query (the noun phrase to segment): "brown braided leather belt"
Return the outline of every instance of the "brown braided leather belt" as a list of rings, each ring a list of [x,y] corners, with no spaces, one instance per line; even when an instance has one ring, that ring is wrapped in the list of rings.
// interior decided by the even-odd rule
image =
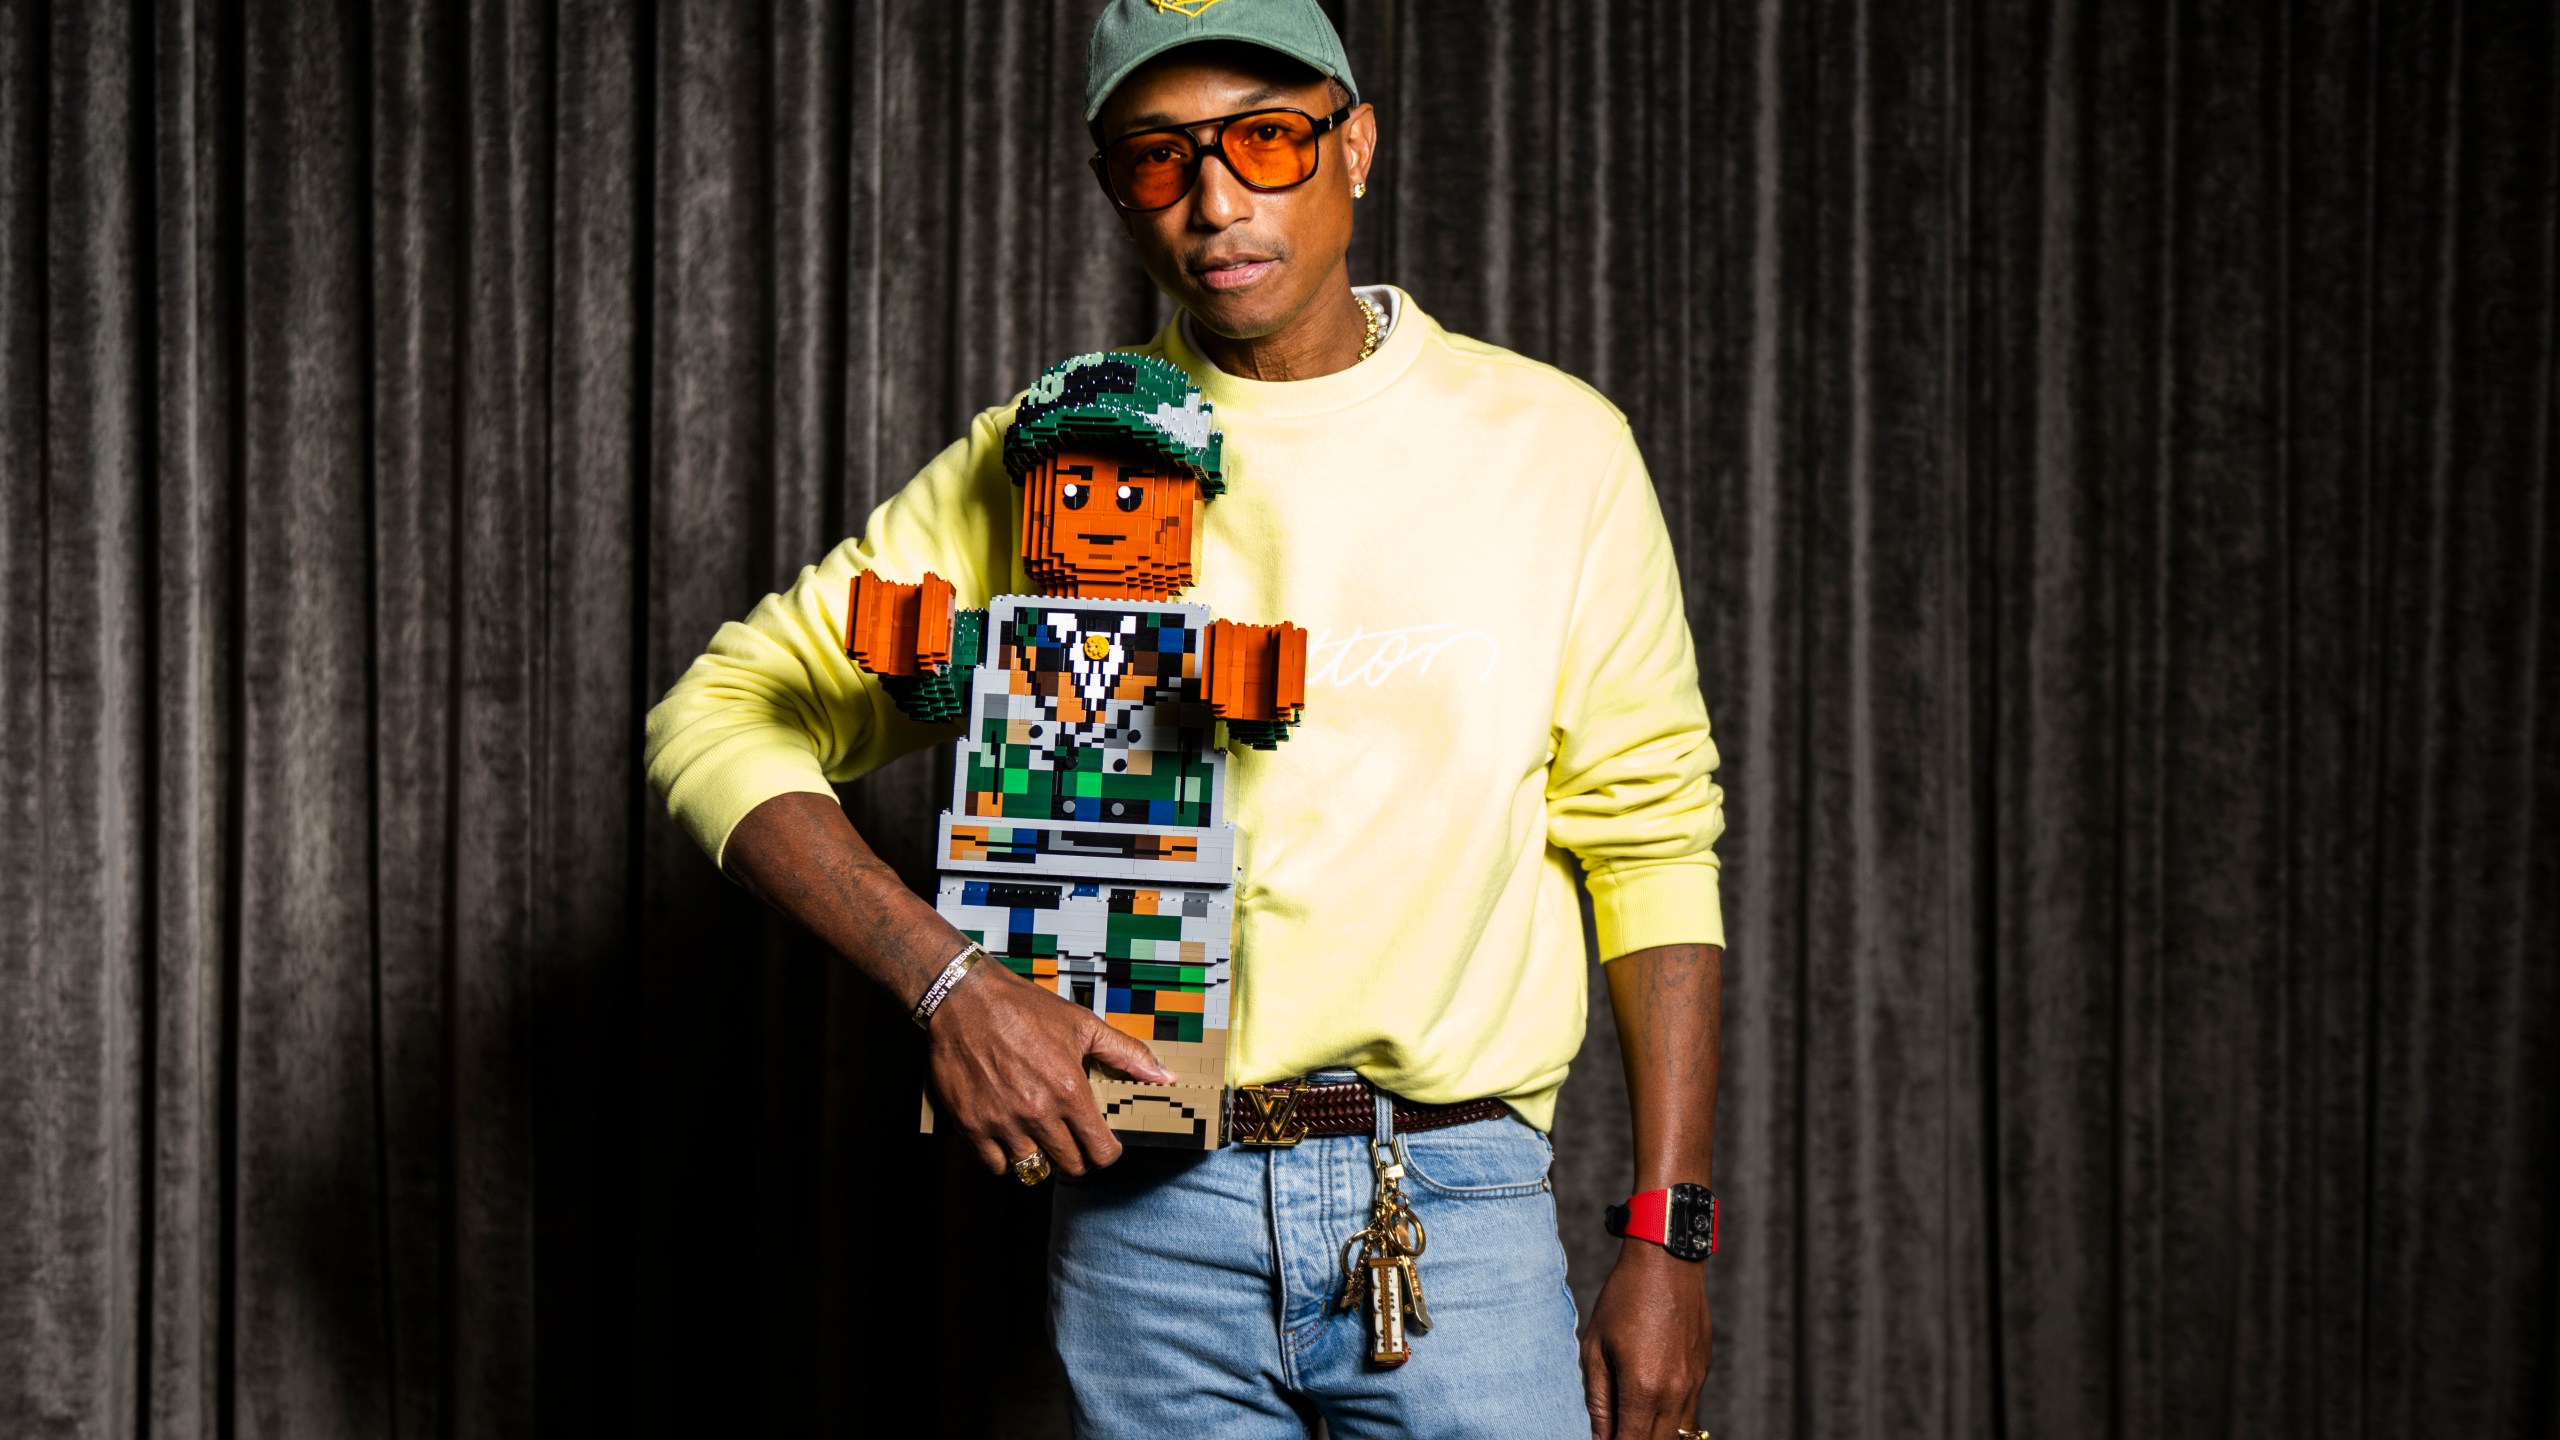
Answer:
[[[1301,1080],[1237,1087],[1230,1103],[1230,1137],[1239,1145],[1266,1147],[1289,1146],[1308,1136],[1366,1135],[1374,1132],[1376,1087],[1357,1077],[1348,1080],[1319,1082]],[[1430,1130],[1503,1117],[1510,1111],[1500,1099],[1486,1098],[1447,1104],[1426,1104],[1392,1096],[1395,1129],[1400,1132]]]

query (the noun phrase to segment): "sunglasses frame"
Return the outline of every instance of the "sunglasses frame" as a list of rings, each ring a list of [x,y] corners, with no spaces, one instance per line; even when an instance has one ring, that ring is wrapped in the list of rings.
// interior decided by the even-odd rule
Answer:
[[[1154,126],[1126,132],[1106,142],[1097,139],[1097,150],[1088,162],[1107,197],[1122,213],[1153,214],[1177,205],[1196,188],[1201,169],[1213,153],[1242,186],[1258,192],[1271,193],[1293,189],[1312,180],[1321,168],[1321,146],[1317,147],[1315,160],[1306,175],[1285,185],[1260,186],[1244,178],[1222,146],[1228,126],[1238,120],[1276,113],[1294,114],[1311,123],[1310,139],[1319,141],[1324,134],[1341,126],[1358,106],[1354,101],[1321,118],[1292,106],[1263,106],[1222,116],[1205,118],[1185,125]],[[1158,134],[1177,135],[1198,146],[1191,163],[1189,183],[1172,199],[1163,205],[1143,208],[1126,203],[1118,194],[1109,175],[1107,151],[1131,139]],[[1192,132],[1211,125],[1216,129],[1205,144],[1195,139]]]

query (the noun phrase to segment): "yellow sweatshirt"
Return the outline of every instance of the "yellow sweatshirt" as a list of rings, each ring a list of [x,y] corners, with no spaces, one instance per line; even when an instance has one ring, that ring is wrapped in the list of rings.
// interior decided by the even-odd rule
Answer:
[[[1652,487],[1624,417],[1591,388],[1548,366],[1442,329],[1399,291],[1395,327],[1370,360],[1316,380],[1260,383],[1223,373],[1191,351],[1177,319],[1143,348],[1186,369],[1217,412],[1229,490],[1200,511],[1199,583],[1181,597],[1235,622],[1293,621],[1310,632],[1304,720],[1276,751],[1231,750],[1228,805],[1240,848],[1230,1080],[1252,1084],[1338,1064],[1424,1103],[1498,1095],[1543,1130],[1584,1031],[1587,993],[1571,856],[1584,865],[1605,959],[1667,943],[1723,943],[1713,843],[1722,830],[1721,793],[1673,556]],[[647,772],[675,818],[716,860],[736,822],[777,793],[821,792],[957,731],[909,723],[840,650],[849,578],[864,567],[905,582],[936,571],[969,607],[1029,589],[1016,558],[1015,493],[999,458],[1012,404],[990,410],[817,565],[720,632],[647,718]]]

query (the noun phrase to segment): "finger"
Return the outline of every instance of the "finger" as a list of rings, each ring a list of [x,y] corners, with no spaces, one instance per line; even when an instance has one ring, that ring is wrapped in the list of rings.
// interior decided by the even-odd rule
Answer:
[[[1085,1030],[1100,1024],[1080,1009],[1072,1017],[1075,1027],[1067,1038],[1070,1045],[1081,1044],[1086,1048],[1071,1059],[1063,1053],[1043,1062],[1028,1093],[1022,1122],[1036,1135],[1058,1169],[1074,1176],[1117,1159],[1116,1146],[1112,1146],[1081,1059],[1091,1048]]]
[[[1175,1082],[1178,1077],[1160,1061],[1144,1043],[1096,1019],[1089,1027],[1085,1053],[1126,1077],[1150,1083],[1166,1084]]]
[[[1661,1435],[1673,1438],[1679,1429],[1695,1425],[1702,1380],[1684,1379],[1673,1384],[1665,1393],[1662,1400]]]
[[[1048,1156],[1054,1169],[1067,1175],[1081,1176],[1094,1164],[1062,1117],[1054,1112],[1031,1117],[1029,1122],[1035,1133],[1040,1149]]]
[[[1583,1373],[1586,1403],[1591,1422],[1593,1440],[1612,1440],[1615,1434],[1612,1381],[1607,1359],[1596,1344],[1586,1344],[1583,1348]]]
[[[1672,1411],[1657,1393],[1626,1394],[1623,1386],[1616,1403],[1621,1437],[1640,1437],[1644,1440],[1673,1440],[1675,1428]]]
[[[1681,1428],[1695,1426],[1698,1400],[1698,1386],[1693,1384],[1675,1386],[1662,1396],[1660,1418],[1657,1424],[1657,1433],[1666,1440],[1676,1440],[1677,1433]]]
[[[1613,1368],[1612,1408],[1617,1440],[1656,1440],[1662,1413],[1638,1378],[1629,1373],[1625,1365]]]
[[[993,1174],[1001,1175],[1009,1170],[1012,1157],[1006,1155],[1003,1150],[1004,1142],[991,1137],[977,1139],[974,1144],[984,1166]]]
[[[1060,1115],[1090,1166],[1101,1167],[1115,1163],[1122,1153],[1122,1145],[1112,1133],[1089,1086],[1079,1083],[1078,1092],[1062,1106]]]
[[[1014,1165],[1037,1150],[1046,1151],[1037,1138],[1035,1129],[1019,1114],[999,1116],[988,1126],[980,1143],[981,1155],[992,1157],[990,1168],[998,1175],[1011,1175]]]

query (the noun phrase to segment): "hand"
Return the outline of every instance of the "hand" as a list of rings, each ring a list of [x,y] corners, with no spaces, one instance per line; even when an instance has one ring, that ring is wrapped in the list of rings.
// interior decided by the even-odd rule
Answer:
[[[937,671],[950,663],[955,592],[953,585],[928,570],[917,584],[886,581],[870,570],[856,573],[848,595],[846,651],[858,667],[878,676],[912,677]]]
[[[1117,1161],[1123,1148],[1109,1130],[1087,1084],[1084,1063],[1089,1057],[1132,1079],[1171,1084],[1176,1078],[1143,1043],[1107,1025],[1089,1011],[1018,977],[997,960],[983,960],[947,997],[929,1021],[929,1073],[944,1111],[976,1148],[990,1172],[1002,1174],[1037,1145],[1057,1171],[1073,1176]]]
[[[1293,624],[1253,625],[1216,620],[1210,628],[1204,689],[1216,719],[1258,722],[1295,722],[1304,704],[1306,632]]]
[[[1678,1428],[1691,1425],[1712,1357],[1712,1322],[1701,1263],[1678,1259],[1649,1242],[1628,1240],[1604,1287],[1581,1345],[1586,1398],[1595,1440],[1672,1440]]]

